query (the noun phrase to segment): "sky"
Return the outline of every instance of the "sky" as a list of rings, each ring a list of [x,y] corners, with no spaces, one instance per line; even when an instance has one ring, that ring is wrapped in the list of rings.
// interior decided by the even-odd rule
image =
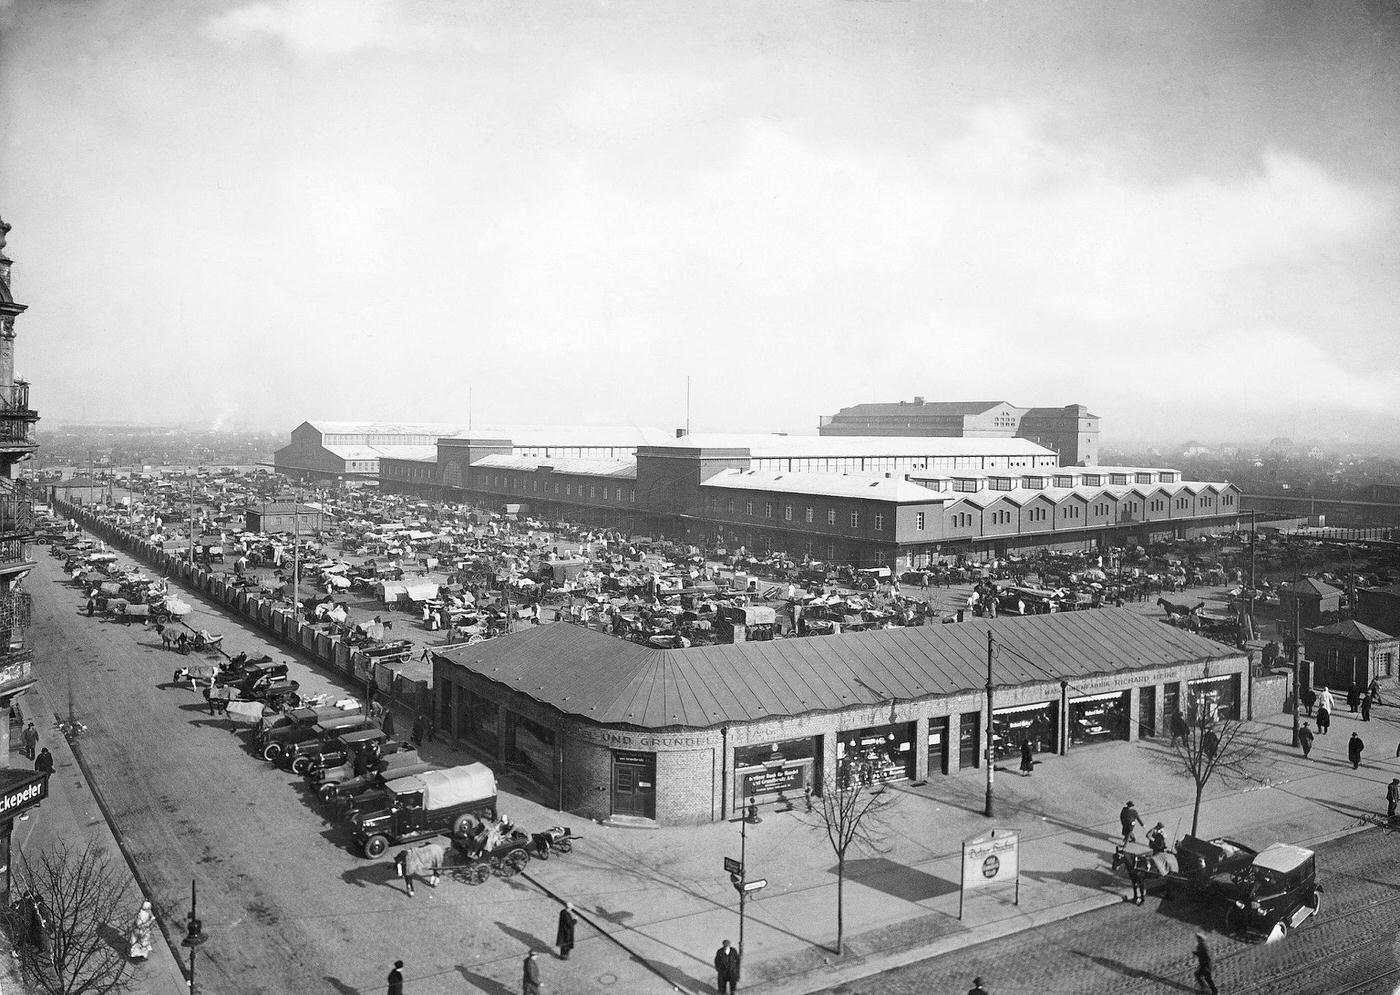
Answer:
[[[927,1],[451,2],[396,0],[0,0],[0,214],[9,224],[15,298],[30,307],[18,321],[17,367],[45,419],[284,429],[317,418],[508,423],[685,425],[700,431],[815,431],[820,416],[854,403],[915,397],[1087,405],[1102,418],[1104,444],[1264,438],[1387,439],[1395,430],[1400,380],[1400,2]]]

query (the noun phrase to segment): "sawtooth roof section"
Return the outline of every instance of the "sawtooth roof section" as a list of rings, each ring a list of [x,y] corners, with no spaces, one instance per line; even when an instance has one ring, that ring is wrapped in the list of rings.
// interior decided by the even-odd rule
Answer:
[[[777,493],[871,499],[900,503],[938,503],[948,500],[947,496],[906,480],[902,476],[864,475],[811,472],[770,472],[734,469],[724,469],[703,481],[701,486]]]
[[[1201,664],[1240,656],[1236,649],[1123,609],[1102,610],[891,629],[829,637],[811,637],[672,650],[653,649],[567,623],[539,626],[474,645],[442,648],[436,655],[567,714],[604,724],[652,728],[704,728],[775,717],[840,711],[852,707],[977,692],[985,686],[987,631],[994,632],[993,682],[1001,687],[1054,682],[1076,679],[1170,665]]]

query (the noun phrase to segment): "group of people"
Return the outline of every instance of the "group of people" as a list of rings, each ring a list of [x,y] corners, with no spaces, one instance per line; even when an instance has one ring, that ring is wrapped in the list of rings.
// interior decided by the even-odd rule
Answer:
[[[28,722],[21,735],[21,744],[23,755],[33,762],[35,771],[52,774],[54,770],[54,760],[51,753],[47,747],[39,747],[39,734],[33,722]]]

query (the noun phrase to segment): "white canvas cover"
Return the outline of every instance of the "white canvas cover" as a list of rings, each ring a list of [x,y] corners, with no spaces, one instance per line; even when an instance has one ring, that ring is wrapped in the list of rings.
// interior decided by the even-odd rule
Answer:
[[[387,786],[394,794],[423,792],[424,809],[434,810],[493,797],[497,791],[494,773],[482,763],[473,763],[457,767],[428,772],[391,781]]]
[[[439,585],[434,581],[407,581],[402,582],[409,600],[420,602],[435,599],[438,595]]]
[[[379,583],[379,592],[381,601],[386,604],[391,604],[396,602],[408,592],[406,586],[403,582],[395,581],[384,581]]]

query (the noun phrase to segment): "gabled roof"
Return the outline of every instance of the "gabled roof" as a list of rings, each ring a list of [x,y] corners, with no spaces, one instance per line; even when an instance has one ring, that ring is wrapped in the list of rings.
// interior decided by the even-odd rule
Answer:
[[[897,402],[870,402],[857,404],[840,409],[836,416],[864,416],[900,414],[914,416],[921,414],[962,416],[982,413],[1007,403],[1003,401],[961,401],[909,402],[899,401]]]
[[[1395,641],[1397,637],[1353,620],[1346,620],[1323,626],[1309,628],[1304,631],[1310,633],[1334,636],[1355,641],[1376,642]]]
[[[900,503],[939,503],[949,500],[947,495],[905,480],[900,476],[894,477],[824,473],[793,472],[789,473],[726,469],[703,481],[701,486],[792,494],[864,499]]]
[[[1283,590],[1304,595],[1323,597],[1338,595],[1342,593],[1339,589],[1313,578],[1308,577],[1289,584],[1283,585]]]
[[[708,728],[730,723],[977,692],[985,687],[987,632],[994,632],[993,684],[1005,687],[1042,683],[1056,685],[1060,681],[1172,665],[1195,665],[1240,657],[1236,649],[1123,609],[1108,609],[871,631],[828,637],[810,637],[671,650],[654,649],[564,622],[539,626],[476,644],[437,649],[435,655],[562,712],[603,724],[656,728]]]

